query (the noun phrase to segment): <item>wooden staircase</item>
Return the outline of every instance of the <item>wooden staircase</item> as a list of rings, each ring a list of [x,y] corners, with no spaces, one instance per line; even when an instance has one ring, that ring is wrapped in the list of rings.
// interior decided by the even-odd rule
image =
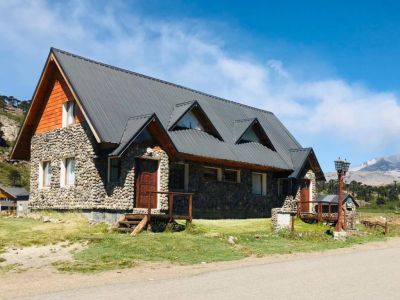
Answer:
[[[113,227],[113,230],[116,231],[124,233],[130,233],[133,235],[135,235],[141,232],[146,226],[148,222],[148,216],[143,214],[125,214],[125,215],[121,217]]]

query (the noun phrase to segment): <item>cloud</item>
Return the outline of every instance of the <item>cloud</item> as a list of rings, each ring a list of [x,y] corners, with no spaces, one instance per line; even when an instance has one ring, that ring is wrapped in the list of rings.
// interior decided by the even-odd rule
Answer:
[[[364,86],[346,81],[340,78],[322,78],[318,80],[304,80],[288,70],[283,62],[272,57],[265,59],[243,56],[228,51],[223,36],[211,32],[207,23],[201,20],[181,20],[175,21],[150,18],[133,12],[120,2],[111,2],[102,7],[96,6],[96,2],[86,2],[76,1],[54,4],[44,1],[0,1],[0,37],[3,43],[2,53],[25,59],[24,64],[29,64],[29,60],[36,59],[40,55],[42,60],[49,47],[54,46],[123,67],[171,81],[243,103],[260,107],[272,111],[282,118],[285,124],[297,135],[308,136],[310,141],[336,138],[339,142],[375,149],[396,144],[400,130],[400,107],[395,93],[374,91]]]

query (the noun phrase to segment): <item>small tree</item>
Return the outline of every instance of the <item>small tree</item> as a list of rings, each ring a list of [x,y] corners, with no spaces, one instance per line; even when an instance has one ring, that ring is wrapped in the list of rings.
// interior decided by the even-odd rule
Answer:
[[[8,177],[9,177],[9,181],[11,182],[13,186],[20,186],[21,184],[21,176],[19,172],[20,171],[15,170],[11,170]]]

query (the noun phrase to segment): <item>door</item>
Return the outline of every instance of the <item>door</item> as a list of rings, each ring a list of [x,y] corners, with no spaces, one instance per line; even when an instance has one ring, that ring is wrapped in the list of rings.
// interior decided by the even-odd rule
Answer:
[[[149,159],[137,159],[136,166],[137,171],[136,174],[136,203],[135,207],[140,208],[148,208],[149,200],[151,204],[151,208],[157,208],[157,194],[154,193],[150,194],[147,192],[157,192],[157,188],[158,184],[157,179],[158,165],[158,161]]]
[[[310,202],[309,204],[310,198],[310,180],[302,180],[300,184],[300,197],[301,205],[300,203],[301,212],[309,212],[310,210]]]

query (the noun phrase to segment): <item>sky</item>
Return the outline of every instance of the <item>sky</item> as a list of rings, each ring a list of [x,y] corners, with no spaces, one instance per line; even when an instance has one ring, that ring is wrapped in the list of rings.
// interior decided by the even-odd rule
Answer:
[[[396,54],[400,53],[400,3],[396,1],[182,1],[175,0],[165,1],[44,1],[0,0],[0,94],[26,99],[31,98],[51,46],[107,63],[179,84],[235,101],[267,110],[276,114],[304,147],[313,146],[324,172],[334,170],[333,161],[338,157],[346,158],[355,166],[371,158],[400,153],[400,61]]]

